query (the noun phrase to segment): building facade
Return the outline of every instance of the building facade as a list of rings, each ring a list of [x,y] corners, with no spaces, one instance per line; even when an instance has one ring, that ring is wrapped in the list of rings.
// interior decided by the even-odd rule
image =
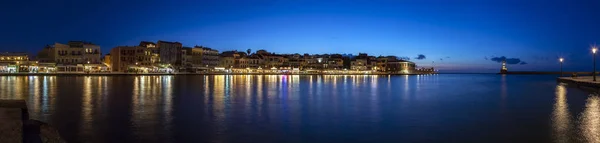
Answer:
[[[35,71],[37,70],[37,62],[34,61],[32,62],[29,61],[29,58],[27,53],[15,52],[3,52],[5,53],[0,53],[0,72],[5,73],[11,73]]]
[[[67,44],[55,43],[54,46],[48,49],[49,58],[53,61],[58,64],[68,65],[85,64],[101,64],[101,59],[100,61],[101,55],[100,46],[93,44],[89,42],[79,41],[71,41]]]
[[[137,46],[121,46],[111,49],[110,53],[111,65],[112,71],[121,72],[126,72],[134,70],[142,71],[147,72],[152,69],[153,69],[157,61],[153,61],[156,59],[152,52],[155,49],[145,47]]]
[[[44,48],[38,53],[37,57],[41,61],[40,65],[55,65],[55,71],[60,72],[90,72],[107,71],[108,67],[106,65],[102,64],[100,46],[93,44],[89,42],[81,41],[70,41],[66,44],[56,43],[53,45],[49,45]]]
[[[204,67],[212,68],[216,67],[220,64],[219,55],[219,51],[217,50],[206,47],[198,46],[193,47],[202,49],[202,53],[201,62]]]
[[[182,44],[178,42],[159,41],[157,42],[158,52],[159,50],[160,63],[165,64],[169,64],[175,66],[180,66],[184,63],[181,63],[182,59]]]

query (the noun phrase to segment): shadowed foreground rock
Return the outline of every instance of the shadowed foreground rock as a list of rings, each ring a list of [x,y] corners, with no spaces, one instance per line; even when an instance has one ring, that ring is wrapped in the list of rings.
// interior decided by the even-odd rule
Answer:
[[[59,134],[57,130],[53,128],[49,125],[41,121],[33,120],[28,119],[28,113],[25,101],[23,100],[0,100],[0,142],[3,143],[61,143],[66,142],[61,139]]]
[[[45,143],[61,143],[66,142],[61,139],[59,134],[58,131],[46,123],[40,121],[34,120],[29,120],[25,122],[25,137],[24,139],[26,143],[40,143],[38,142]]]

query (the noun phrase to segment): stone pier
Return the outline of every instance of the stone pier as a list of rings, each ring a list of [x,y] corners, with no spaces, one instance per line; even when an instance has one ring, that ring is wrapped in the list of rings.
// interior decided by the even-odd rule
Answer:
[[[5,143],[60,143],[65,142],[60,137],[57,130],[45,123],[40,121],[34,120],[29,119],[28,109],[25,100],[0,100],[0,142]]]

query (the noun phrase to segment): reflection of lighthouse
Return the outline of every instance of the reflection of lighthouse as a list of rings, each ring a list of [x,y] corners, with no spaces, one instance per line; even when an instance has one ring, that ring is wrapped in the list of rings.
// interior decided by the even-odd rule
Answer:
[[[502,63],[502,67],[500,73],[502,74],[506,74],[507,72],[506,63],[505,59]]]

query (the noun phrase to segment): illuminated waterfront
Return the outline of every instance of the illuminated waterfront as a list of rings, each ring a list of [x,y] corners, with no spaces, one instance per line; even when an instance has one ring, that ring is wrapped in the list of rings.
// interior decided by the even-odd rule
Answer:
[[[370,75],[224,75],[130,76],[0,76],[0,99],[25,99],[28,103],[31,118],[44,121],[56,126],[67,141],[78,142],[243,142],[249,141],[258,142],[414,142],[418,141],[435,142],[600,142],[600,98],[580,90],[557,85],[553,76],[521,75],[504,76],[492,74],[467,75],[422,75],[404,76]]]

